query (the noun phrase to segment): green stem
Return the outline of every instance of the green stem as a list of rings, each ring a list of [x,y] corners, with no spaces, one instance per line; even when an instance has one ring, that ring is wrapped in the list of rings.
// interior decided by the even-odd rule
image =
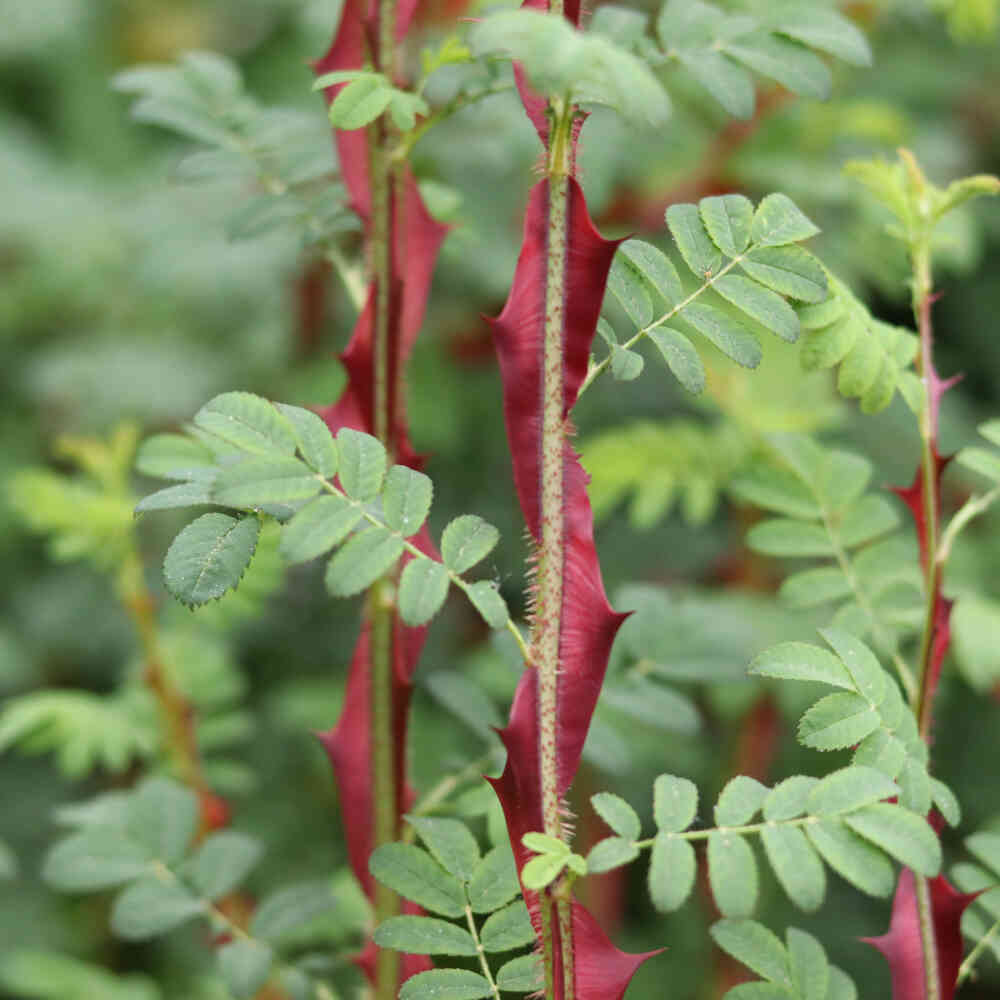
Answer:
[[[1000,934],[1000,918],[989,929],[985,935],[976,944],[962,963],[957,976],[957,985],[960,985],[963,981],[971,976],[976,962],[985,949],[989,946],[994,937]]]
[[[924,966],[926,990],[926,1000],[941,1000],[939,966],[936,940],[934,930],[932,905],[928,880],[923,876],[914,872],[918,914],[924,960]]]
[[[737,835],[758,834],[769,828],[784,827],[799,827],[821,822],[822,817],[816,816],[807,816],[794,819],[778,821],[766,821],[761,823],[730,827],[721,827],[682,832],[670,833],[671,837],[687,840],[698,840],[707,839],[714,833],[723,833]],[[655,837],[634,842],[633,846],[639,849],[651,848],[655,842]]]
[[[490,986],[492,997],[496,1000],[501,1000],[500,992],[492,974],[485,954],[485,950],[481,942],[470,905],[466,902],[465,913],[468,929],[474,940],[481,969]]]

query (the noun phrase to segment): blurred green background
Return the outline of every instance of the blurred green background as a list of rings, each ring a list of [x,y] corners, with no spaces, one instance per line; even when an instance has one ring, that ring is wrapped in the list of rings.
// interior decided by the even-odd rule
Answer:
[[[246,216],[258,175],[180,166],[200,142],[130,117],[133,98],[110,87],[113,75],[138,63],[171,62],[187,50],[215,50],[233,59],[244,79],[230,97],[315,168],[312,179],[336,170],[322,103],[311,91],[310,62],[325,50],[338,14],[334,0],[4,0],[0,5],[0,449],[0,549],[5,575],[0,613],[0,695],[9,701],[52,688],[98,697],[47,708],[45,734],[0,745],[0,996],[72,998],[43,957],[35,978],[8,960],[22,951],[75,956],[126,976],[94,980],[80,996],[140,1000],[222,997],[203,931],[184,931],[147,947],[117,943],[108,932],[106,898],[55,896],[37,877],[41,856],[58,832],[53,810],[164,764],[117,568],[126,548],[140,556],[180,687],[197,706],[210,783],[229,800],[236,827],[254,831],[268,846],[252,891],[339,872],[346,862],[331,774],[311,731],[333,724],[355,634],[358,605],[328,600],[316,566],[287,573],[266,550],[235,599],[191,615],[164,596],[158,565],[182,517],[131,518],[133,500],[154,487],[126,472],[138,436],[179,427],[209,396],[235,387],[304,406],[330,403],[343,382],[335,357],[349,338],[355,312],[342,282],[294,225]],[[575,414],[600,518],[596,541],[616,608],[638,607],[692,662],[705,662],[709,684],[682,677],[683,703],[666,727],[603,708],[579,784],[587,794],[608,786],[641,806],[655,774],[668,770],[694,777],[708,800],[737,768],[769,781],[833,766],[795,746],[794,723],[806,701],[743,679],[744,664],[767,643],[810,635],[811,622],[772,600],[781,569],[742,547],[749,514],[723,495],[735,463],[726,412],[756,429],[816,429],[874,459],[877,485],[908,482],[918,453],[911,419],[901,400],[873,419],[838,401],[829,375],[800,377],[795,349],[770,344],[761,371],[750,377],[712,358],[709,399],[695,403],[651,365],[637,383],[599,382]],[[884,232],[885,219],[840,169],[847,160],[911,147],[938,184],[975,171],[1000,173],[1000,53],[995,2],[848,3],[876,53],[872,69],[836,67],[833,101],[784,100],[762,86],[755,120],[734,124],[681,78],[668,80],[676,111],[664,134],[633,134],[610,114],[594,113],[583,134],[582,177],[593,214],[607,236],[635,232],[666,247],[662,208],[725,190],[787,192],[824,231],[813,248],[884,319],[909,323],[905,259]],[[541,150],[518,102],[506,94],[461,113],[419,143],[413,161],[432,210],[455,225],[443,249],[409,383],[412,437],[436,485],[435,530],[454,514],[475,511],[499,526],[503,540],[490,567],[515,613],[523,610],[524,544],[509,472],[496,367],[483,315],[503,306],[520,242],[520,216]],[[949,591],[985,594],[974,609],[998,641],[950,658],[937,723],[936,769],[961,796],[964,835],[1000,818],[998,683],[1000,679],[1000,518],[982,521],[957,553]],[[1000,380],[1000,203],[981,202],[953,216],[937,260],[938,369],[967,375],[944,407],[943,445],[951,450],[971,440],[977,421],[996,415]],[[480,682],[501,719],[520,668],[505,645],[491,640],[457,600],[433,627],[419,673],[410,743],[414,783],[419,790],[491,749],[483,729],[446,713],[456,671]],[[671,920],[651,914],[638,869],[625,884],[603,883],[601,910],[629,947],[671,947],[640,973],[628,997],[710,998],[724,977],[702,928],[711,916],[704,898]],[[835,878],[821,913],[803,918],[766,878],[762,920],[812,929],[870,997],[889,995],[882,959],[854,939],[886,928],[888,905],[863,898]],[[320,949],[357,941],[357,921],[335,921],[316,932]],[[357,263],[358,236],[335,210],[330,225],[344,258]],[[457,10],[442,2],[415,35],[440,40]],[[968,997],[998,995],[1000,975],[993,959]],[[669,481],[644,497],[634,457]],[[976,485],[958,473],[946,481],[952,505]],[[358,982],[342,962],[332,978],[348,997]]]

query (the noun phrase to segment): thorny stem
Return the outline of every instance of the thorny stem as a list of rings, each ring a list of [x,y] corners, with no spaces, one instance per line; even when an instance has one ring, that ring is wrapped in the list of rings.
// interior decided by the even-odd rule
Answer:
[[[392,129],[387,115],[381,116],[370,129],[372,212],[371,237],[371,277],[375,284],[375,308],[373,338],[373,430],[391,454],[390,393],[394,390],[389,381],[390,322],[393,244],[392,221],[394,193],[394,165],[392,159]],[[394,665],[393,628],[395,613],[393,580],[389,576],[376,583],[370,592],[371,689],[370,693],[373,802],[373,848],[395,841],[398,833],[397,782],[403,779],[395,771],[392,682]],[[379,0],[376,66],[389,80],[394,76],[395,53],[396,0]],[[375,964],[375,1000],[393,1000],[399,987],[400,953],[384,948],[378,949]],[[378,924],[398,914],[400,907],[399,895],[376,880],[374,895],[374,918]]]
[[[546,835],[563,839],[558,786],[558,684],[564,561],[564,454],[566,429],[564,422],[564,319],[567,240],[567,207],[573,109],[568,101],[553,99],[550,103],[550,145],[548,161],[548,218],[542,400],[541,480],[541,536],[538,551],[536,604],[530,652],[537,671],[540,780],[543,828]],[[574,971],[570,900],[549,891],[539,894],[548,997],[553,995],[552,906],[557,910],[561,945],[563,998],[574,1000]],[[561,14],[561,2],[550,7]]]

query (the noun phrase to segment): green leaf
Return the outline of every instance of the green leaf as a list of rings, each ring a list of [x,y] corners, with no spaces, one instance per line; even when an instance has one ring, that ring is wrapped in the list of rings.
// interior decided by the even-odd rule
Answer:
[[[361,501],[370,501],[380,492],[386,472],[387,456],[385,448],[376,437],[348,428],[339,430],[336,441],[339,453],[339,480],[345,492],[353,499]]]
[[[670,326],[662,325],[649,331],[648,336],[653,342],[670,370],[686,391],[694,395],[699,395],[705,389],[706,377],[704,366],[696,350],[687,336]]]
[[[341,497],[333,495],[324,495],[313,500],[301,509],[281,528],[280,551],[283,557],[292,563],[305,562],[324,554],[337,545],[356,527],[363,517],[363,510]]]
[[[136,514],[159,510],[178,509],[214,504],[209,481],[188,482],[164,488],[142,498],[135,507]]]
[[[254,516],[238,519],[219,513],[209,513],[198,518],[181,531],[168,549],[164,562],[164,577],[167,588],[174,597],[190,607],[196,607],[217,598],[238,585],[254,553],[260,530],[260,521]]]
[[[397,601],[401,617],[405,623],[411,626],[423,625],[439,611],[447,596],[450,579],[447,570],[442,564],[431,559],[421,559],[415,558],[406,564],[400,578]]]
[[[980,447],[973,446],[964,448],[957,454],[957,462],[964,467],[983,476],[992,481],[1000,483],[1000,455]]]
[[[774,193],[764,198],[758,206],[754,215],[751,231],[751,241],[757,246],[780,246],[798,242],[816,235],[821,231],[798,208],[788,196],[780,193]]]
[[[878,770],[863,766],[851,766],[835,771],[819,781],[810,792],[807,805],[808,813],[816,815],[830,815],[849,812],[898,795],[899,790],[895,783]]]
[[[802,46],[771,35],[761,34],[743,37],[738,41],[724,41],[721,46],[722,51],[755,71],[775,80],[796,94],[823,100],[829,97],[832,85],[831,74],[825,63],[818,57]]]
[[[383,507],[386,523],[405,537],[410,537],[418,532],[428,516],[433,496],[433,485],[429,477],[405,466],[395,465],[389,470],[383,489]]]
[[[753,981],[740,984],[734,987],[725,994],[724,1000],[788,1000],[790,993],[783,987],[762,981]]]
[[[442,557],[446,566],[454,572],[463,573],[487,556],[499,541],[499,533],[495,527],[476,515],[462,515],[451,521],[446,527],[442,535],[441,544]]]
[[[591,848],[586,860],[588,874],[596,874],[610,871],[629,863],[639,856],[639,850],[630,839],[616,836],[603,839],[599,841]]]
[[[274,953],[270,947],[257,941],[249,939],[237,939],[223,946],[218,952],[218,958],[220,973],[228,991],[238,1000],[251,1000],[265,984],[269,976]]]
[[[763,978],[787,988],[791,988],[791,976],[787,954],[780,940],[767,928],[756,921],[745,919],[722,919],[713,924],[708,931],[720,948]]]
[[[779,591],[779,596],[793,608],[809,608],[850,597],[853,591],[849,580],[840,568],[830,566],[806,570],[794,574],[786,578]]]
[[[327,589],[333,596],[346,597],[360,593],[389,571],[404,551],[404,541],[379,525],[364,529],[352,536],[330,560],[325,576]]]
[[[782,781],[771,790],[765,798],[763,805],[763,816],[767,822],[779,822],[803,815],[807,809],[808,796],[817,783],[818,779],[806,776],[796,775]]]
[[[535,993],[542,988],[543,971],[540,958],[536,955],[526,955],[511,960],[503,965],[498,971],[496,978],[497,985],[501,990],[524,993]]]
[[[754,524],[745,538],[750,548],[757,552],[778,557],[833,557],[834,550],[824,528],[818,525],[790,519],[772,519]]]
[[[826,886],[825,870],[802,830],[792,826],[768,825],[762,832],[762,841],[770,864],[783,888],[792,902],[806,912],[815,912],[823,902]]]
[[[849,976],[836,966],[830,966],[829,972],[830,976],[828,991],[824,1000],[858,1000],[857,989]]]
[[[903,743],[885,729],[879,729],[860,743],[853,759],[854,764],[873,768],[894,779],[901,773],[906,759],[906,750]],[[883,713],[883,725],[887,724]]]
[[[749,244],[754,211],[752,203],[746,196],[735,194],[703,198],[699,204],[699,211],[705,227],[712,240],[728,257],[733,258],[742,254]]]
[[[116,897],[111,913],[111,928],[116,935],[130,941],[141,941],[150,939],[166,932],[205,912],[205,904],[179,884],[166,884],[154,879],[145,879],[134,883],[125,889]]]
[[[868,494],[847,509],[842,518],[839,531],[841,543],[849,548],[867,543],[897,527],[899,523],[899,518],[896,508],[884,497]]]
[[[373,852],[369,860],[369,869],[374,877],[404,897],[435,913],[450,917],[461,917],[464,912],[464,895],[461,883],[456,877],[447,872],[425,851],[413,845],[401,843],[383,844]]]
[[[826,955],[821,944],[811,935],[795,928],[787,928],[786,935],[790,968],[794,988],[803,1000],[827,1000],[829,985],[830,970]]]
[[[856,834],[840,821],[831,819],[807,825],[805,829],[809,840],[828,864],[850,883],[863,892],[876,897],[888,897],[895,887],[895,876],[892,864],[884,853]]]
[[[398,993],[399,1000],[477,1000],[491,996],[493,991],[488,981],[480,974],[468,971],[453,969],[434,969],[413,975],[402,984]]]
[[[468,597],[484,620],[492,628],[497,629],[504,628],[510,619],[509,611],[503,598],[492,581],[484,580],[469,584],[464,588]]]
[[[667,209],[665,219],[680,253],[690,270],[700,279],[704,280],[716,274],[722,266],[722,256],[710,239],[703,223],[697,206],[693,204],[674,204]]]
[[[978,432],[993,444],[1000,446],[1000,418],[995,418],[980,424],[977,428]]]
[[[683,319],[716,346],[721,352],[741,366],[748,368],[755,368],[759,365],[762,355],[760,344],[754,336],[724,313],[713,307],[694,302],[686,308],[682,314]]]
[[[753,80],[750,74],[726,55],[711,48],[677,48],[676,55],[678,60],[692,77],[730,114],[741,119],[752,119],[755,105],[755,89]]]
[[[698,795],[697,787],[687,779],[670,775],[660,775],[654,780],[653,797],[653,809],[654,821],[659,831],[669,833],[682,832],[688,828],[694,820],[697,813]]]
[[[296,428],[269,401],[248,392],[228,392],[213,398],[198,411],[193,419],[194,424],[244,452],[265,457],[292,456],[297,446]]]
[[[536,938],[527,907],[523,901],[518,900],[494,913],[487,919],[480,930],[480,940],[485,951],[492,952],[510,951],[515,948],[534,943]]]
[[[765,676],[779,679],[818,682],[852,691],[855,687],[854,682],[843,663],[826,650],[814,645],[800,642],[786,642],[766,649],[751,662],[747,672],[752,675]]]
[[[320,492],[322,484],[303,462],[291,457],[268,457],[248,460],[222,468],[212,486],[213,501],[221,505],[230,507],[256,509],[272,504],[284,504],[310,499]]]
[[[936,876],[940,870],[942,860],[940,843],[934,831],[923,818],[897,805],[880,802],[845,816],[844,821],[851,829],[918,873],[930,877]]]
[[[640,820],[634,809],[623,799],[618,796],[608,792],[595,793],[591,798],[591,803],[596,812],[613,831],[628,840],[638,840],[641,834],[641,825]]]
[[[374,933],[375,944],[382,948],[388,948],[412,954],[433,954],[463,956],[473,956],[477,954],[476,942],[466,929],[440,919],[420,916],[403,915],[390,918],[378,926]]]
[[[822,266],[812,254],[798,246],[791,246],[752,248],[739,264],[750,277],[769,288],[783,295],[805,302],[815,303],[823,301],[827,293],[827,278]]]
[[[653,307],[646,285],[641,274],[629,259],[617,253],[608,276],[607,287],[637,328],[644,328],[653,320]]]
[[[804,745],[819,750],[841,749],[853,746],[880,727],[881,719],[865,698],[851,693],[837,693],[826,696],[810,708],[800,720],[798,732],[799,741]]]
[[[256,907],[248,931],[255,937],[274,943],[280,943],[298,929],[333,909],[337,903],[327,882],[311,882],[284,887],[267,897]]]
[[[192,884],[203,897],[213,901],[222,898],[241,884],[260,858],[262,851],[261,844],[256,838],[234,831],[224,831],[209,835],[200,846],[190,862],[189,874]]]
[[[297,406],[278,403],[277,408],[282,415],[286,417],[295,429],[298,449],[307,465],[324,478],[329,479],[336,475],[338,466],[338,454],[334,438],[326,424],[316,413]]]
[[[509,844],[504,843],[495,847],[487,853],[477,867],[469,881],[467,889],[469,901],[473,910],[478,913],[490,913],[503,906],[519,895],[521,891],[513,855]]]
[[[169,865],[178,862],[184,857],[196,834],[200,815],[199,799],[191,790],[169,779],[154,777],[146,779],[132,795],[127,806],[127,827],[129,835],[149,849],[155,858]]]
[[[956,827],[961,823],[961,808],[957,798],[948,786],[938,779],[932,778],[931,783],[933,799],[934,803],[949,826]]]
[[[838,655],[850,674],[856,691],[874,705],[879,706],[885,698],[888,684],[892,682],[871,650],[855,636],[840,629],[830,627],[820,630],[820,634]]]
[[[97,826],[73,835],[58,842],[46,855],[42,869],[42,879],[48,885],[61,892],[90,892],[117,886],[134,879],[147,872],[151,858],[150,852],[140,844],[126,838],[118,831]]]
[[[746,917],[752,912],[756,905],[759,888],[759,879],[756,861],[750,846],[743,837],[731,833],[713,832],[708,837],[708,850],[709,880],[715,902],[722,914],[728,917]]]
[[[385,77],[380,74],[366,73],[355,78],[342,89],[332,103],[329,110],[330,121],[334,128],[349,130],[361,128],[371,123],[386,110],[392,97],[392,88]]]
[[[136,471],[149,477],[180,480],[201,479],[214,477],[214,460],[211,452],[201,443],[187,436],[176,434],[157,434],[145,439],[139,447],[134,464]]]
[[[738,275],[727,274],[718,278],[712,285],[713,289],[739,309],[787,342],[795,342],[798,338],[800,329],[798,317],[790,305],[776,293],[749,279]]]
[[[430,108],[426,101],[419,95],[398,89],[394,87],[391,92],[389,111],[395,125],[401,132],[407,132],[414,128],[417,115],[425,116],[429,114]]]
[[[659,295],[671,308],[683,298],[683,289],[677,270],[672,262],[659,248],[638,239],[630,239],[621,244],[615,259],[620,260],[637,274],[654,296]],[[603,6],[598,12],[609,9]]]
[[[541,891],[551,884],[560,874],[567,865],[569,854],[539,854],[525,863],[521,871],[521,879],[525,887],[537,891]]]
[[[475,839],[464,823],[453,819],[425,817],[406,815],[406,819],[417,832],[423,842],[436,860],[449,872],[464,882],[468,882],[477,868],[481,860],[479,849]]]
[[[489,743],[496,740],[495,729],[502,727],[503,721],[494,703],[481,686],[465,675],[456,671],[440,670],[426,675],[424,682],[433,697],[476,733]],[[495,803],[495,797],[487,785],[491,804]]]
[[[799,478],[790,470],[778,466],[754,463],[744,474],[731,483],[730,488],[737,497],[769,510],[794,518],[807,519],[818,519],[822,517],[822,511],[814,497]]]
[[[633,381],[641,375],[644,367],[644,358],[636,352],[615,346],[611,351],[611,369],[613,377],[618,381]]]
[[[764,785],[750,777],[739,775],[730,780],[722,790],[714,810],[715,824],[720,827],[740,826],[746,824],[761,807],[769,791]]]
[[[855,65],[868,66],[872,60],[871,50],[864,35],[851,20],[834,9],[815,5],[793,2],[776,5],[770,18],[775,31]]]
[[[688,841],[665,833],[660,833],[654,838],[648,875],[648,885],[651,901],[658,911],[668,913],[677,910],[687,899],[693,887],[696,873],[696,858],[694,849]]]

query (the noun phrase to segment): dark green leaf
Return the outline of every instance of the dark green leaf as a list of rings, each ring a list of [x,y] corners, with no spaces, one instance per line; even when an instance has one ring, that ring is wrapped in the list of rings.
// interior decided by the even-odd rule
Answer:
[[[238,585],[254,553],[260,530],[260,522],[253,516],[238,519],[219,513],[210,513],[201,516],[181,531],[168,549],[164,562],[164,575],[166,586],[173,596],[188,606],[195,607],[217,598]]]
[[[378,847],[369,858],[369,869],[374,877],[404,897],[435,913],[450,917],[461,917],[464,912],[464,895],[460,881],[441,867],[427,852],[413,845],[400,843],[390,843]]]
[[[520,894],[520,889],[513,854],[508,843],[503,843],[495,847],[486,854],[474,872],[468,884],[468,897],[473,910],[478,913],[490,913],[505,905]]]
[[[716,274],[721,267],[722,255],[709,238],[696,205],[692,204],[675,204],[668,208],[666,214],[666,222],[685,262],[690,269],[699,279],[704,280]]]
[[[390,918],[377,927],[374,933],[375,944],[382,948],[388,948],[412,954],[470,956],[477,955],[476,942],[467,930],[452,923],[435,918],[405,915]]]
[[[492,914],[485,922],[480,931],[480,939],[484,949],[491,952],[501,952],[534,943],[536,938],[527,908],[523,901],[518,900]]]
[[[502,990],[523,993],[534,993],[542,988],[543,971],[540,958],[536,955],[528,955],[513,959],[502,966],[498,971],[496,978],[498,987]]]
[[[446,870],[464,882],[468,882],[480,863],[481,856],[475,839],[464,823],[453,819],[412,816],[405,817],[434,857]]]

